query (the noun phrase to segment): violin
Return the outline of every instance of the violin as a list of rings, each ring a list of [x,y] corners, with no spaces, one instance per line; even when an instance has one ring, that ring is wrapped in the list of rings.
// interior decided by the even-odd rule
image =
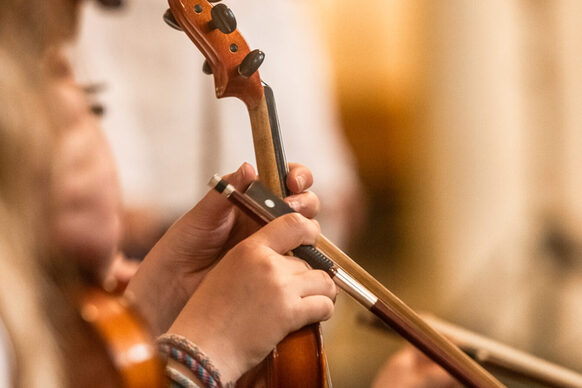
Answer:
[[[156,388],[163,387],[166,383],[164,377],[162,363],[153,339],[145,329],[145,324],[134,309],[122,298],[97,287],[91,286],[84,289],[79,298],[79,312],[82,319],[87,324],[94,335],[94,339],[104,351],[115,373],[119,378],[119,386],[125,388]]]
[[[249,114],[258,173],[262,182],[280,197],[284,197],[287,193],[285,182],[287,167],[279,132],[273,93],[269,86],[263,83],[257,71],[264,58],[264,54],[259,50],[251,51],[248,45],[236,28],[236,20],[231,10],[223,4],[212,6],[207,0],[169,0],[170,8],[163,18],[172,27],[184,31],[206,57],[203,71],[214,76],[216,97],[220,98],[225,97],[237,97],[245,103]],[[291,334],[280,343],[263,363],[245,375],[237,382],[237,386],[242,387],[246,386],[295,387],[315,388],[328,386],[327,367],[319,324],[314,324]]]
[[[275,194],[274,200],[285,195],[284,179],[286,172],[286,163],[283,156],[272,91],[260,78],[258,70],[265,56],[260,50],[251,50],[237,29],[236,20],[231,10],[224,4],[212,5],[208,0],[169,0],[170,8],[163,17],[170,26],[185,32],[205,57],[203,71],[214,76],[216,98],[236,97],[245,103],[250,119],[259,179],[267,189],[261,195]],[[327,271],[337,284],[430,358],[439,364],[462,383],[471,387],[503,387],[503,385],[449,341],[423,321],[420,317],[330,241],[321,236],[315,247],[310,247],[308,255],[320,257],[322,262],[307,261],[315,268],[322,268]],[[313,325],[289,336],[276,348],[265,362],[243,377],[238,386],[256,385],[274,387],[328,387],[325,359],[318,325]],[[267,222],[275,216],[265,209],[267,213],[261,220]],[[258,211],[261,206],[257,205],[253,210]]]

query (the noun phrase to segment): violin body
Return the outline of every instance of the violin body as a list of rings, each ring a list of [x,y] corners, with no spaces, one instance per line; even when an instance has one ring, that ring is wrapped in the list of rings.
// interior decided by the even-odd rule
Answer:
[[[167,385],[164,376],[162,363],[158,356],[158,352],[153,339],[145,329],[145,325],[136,312],[124,302],[122,298],[110,294],[105,291],[95,287],[89,287],[82,294],[80,298],[80,315],[83,321],[89,326],[88,331],[94,335],[89,336],[92,342],[93,353],[97,356],[101,354],[110,362],[106,363],[107,373],[97,371],[93,373],[94,377],[89,383],[105,387],[118,386],[122,388],[159,388]],[[109,373],[108,384],[100,385],[99,380]],[[115,375],[116,384],[111,382],[111,375]],[[96,363],[92,365],[98,365],[104,363]]]
[[[300,330],[290,334],[279,344],[265,361],[245,374],[236,384],[236,388],[255,387],[269,387],[292,388],[300,387],[311,388],[327,387],[331,386],[327,370],[327,363],[323,346],[323,341],[319,324],[312,324]]]

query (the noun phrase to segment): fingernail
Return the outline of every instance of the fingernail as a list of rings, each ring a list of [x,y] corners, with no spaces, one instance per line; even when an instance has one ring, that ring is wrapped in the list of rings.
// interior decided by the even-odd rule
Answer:
[[[299,211],[300,205],[297,201],[289,201],[288,204],[293,210],[298,211]]]
[[[238,179],[240,179],[244,178],[245,174],[245,167],[246,163],[244,163],[236,170],[235,175],[236,175]]]
[[[302,192],[304,190],[305,184],[305,180],[303,176],[300,175],[296,178],[299,189],[299,192]]]

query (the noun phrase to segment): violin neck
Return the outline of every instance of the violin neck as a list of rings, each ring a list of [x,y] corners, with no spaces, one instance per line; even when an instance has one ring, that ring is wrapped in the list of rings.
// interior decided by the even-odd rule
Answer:
[[[268,85],[263,84],[265,92],[261,99],[256,106],[249,108],[249,113],[254,143],[257,167],[260,179],[268,188],[280,197],[284,197],[288,195],[285,181],[288,172],[288,168],[286,160],[280,132],[273,92]]]
[[[324,351],[322,337],[319,324],[312,324],[290,334],[279,343],[267,359],[266,374],[261,373],[262,364],[243,376],[237,384],[237,388],[262,386],[273,387],[301,387],[326,388],[331,386],[327,369],[327,363]],[[282,198],[288,194],[286,183],[288,168],[284,153],[278,122],[273,94],[269,86],[263,83],[264,94],[257,104],[247,105],[250,118],[258,172],[261,182],[276,195]]]

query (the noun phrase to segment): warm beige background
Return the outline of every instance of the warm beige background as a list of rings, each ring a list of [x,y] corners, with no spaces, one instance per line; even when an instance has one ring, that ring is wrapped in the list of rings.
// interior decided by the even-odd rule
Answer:
[[[574,0],[550,1],[520,0],[463,1],[371,0],[365,2],[318,0],[313,3],[331,51],[345,132],[356,154],[369,202],[369,216],[364,233],[350,250],[355,257],[414,307],[431,311],[527,351],[582,370],[582,188],[582,3]],[[368,386],[376,369],[399,343],[380,332],[357,323],[360,309],[340,298],[337,316],[329,324],[328,349],[335,388]]]

